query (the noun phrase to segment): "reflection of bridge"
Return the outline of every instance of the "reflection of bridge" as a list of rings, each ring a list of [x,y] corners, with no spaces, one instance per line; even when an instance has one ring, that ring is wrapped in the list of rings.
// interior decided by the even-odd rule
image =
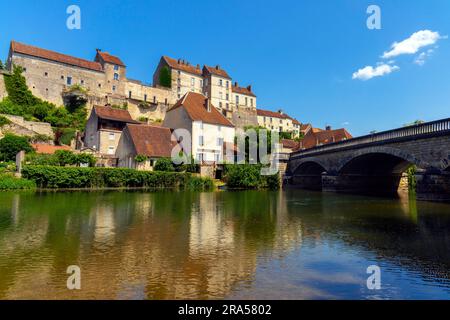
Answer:
[[[292,153],[289,161],[287,174],[292,185],[307,189],[353,193],[390,194],[397,193],[398,188],[403,172],[413,164],[417,167],[416,179],[417,183],[417,198],[423,200],[450,200],[450,118],[374,134],[334,143]]]

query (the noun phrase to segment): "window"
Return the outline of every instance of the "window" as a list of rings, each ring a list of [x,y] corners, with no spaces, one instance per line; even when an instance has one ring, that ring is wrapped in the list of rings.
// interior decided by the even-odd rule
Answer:
[[[204,158],[204,154],[202,153],[197,153],[197,161],[199,162],[203,162]]]
[[[47,77],[48,76],[48,72],[45,72],[44,75],[45,76]]]
[[[229,101],[229,94],[227,92],[226,96],[226,100]]]
[[[195,78],[192,77],[191,80],[191,86],[195,86]]]
[[[203,80],[200,80],[200,87],[203,87]]]
[[[61,80],[64,80],[64,75],[61,75]]]
[[[215,156],[215,162],[218,163],[220,162],[220,153],[216,153]]]
[[[98,87],[101,88],[101,84],[99,82]]]
[[[179,87],[177,87],[177,92],[181,92],[181,88]]]
[[[114,155],[115,151],[114,153],[115,149],[114,146],[109,146],[108,149],[107,153],[109,154],[107,155]]]
[[[240,96],[236,95],[236,105],[239,105],[239,97]]]
[[[219,102],[219,108],[222,109],[222,102]]]
[[[245,98],[245,103],[246,107],[248,103],[248,98],[246,96]]]
[[[221,132],[222,130],[222,126],[219,125],[218,127],[218,131]]]
[[[178,76],[181,76],[181,71],[179,69],[177,72]]]
[[[219,85],[221,88],[223,84],[223,80],[221,79],[219,79]]]
[[[226,87],[228,90],[229,86],[229,81],[226,81]]]
[[[221,92],[219,92],[219,95],[220,99],[223,99],[223,93]]]
[[[253,98],[251,98],[250,101],[252,108],[253,106]]]
[[[117,71],[119,70],[119,66],[118,65],[114,65],[114,70]]]
[[[147,99],[147,94],[144,94],[144,100],[146,103]]]
[[[129,96],[128,94],[129,98],[130,100],[132,96],[132,91],[129,91]]]
[[[153,96],[153,103],[156,104],[157,103],[157,99],[156,96]]]
[[[217,146],[221,147],[223,144],[223,138],[217,138]]]
[[[177,84],[180,85],[181,85],[181,79],[178,78],[177,80]]]
[[[203,136],[199,136],[199,144],[200,146],[204,146],[204,137]]]
[[[119,74],[118,73],[114,73],[114,80],[119,80]]]
[[[165,101],[165,105],[168,105],[168,99],[166,97]]]
[[[112,87],[112,91],[116,92],[114,91],[116,91],[116,86],[114,84]]]
[[[109,140],[114,141],[115,139],[115,133],[109,133]]]
[[[82,80],[84,79],[80,80],[80,84],[83,85],[84,85],[84,80]]]
[[[229,110],[229,103],[226,103],[226,109]]]
[[[72,83],[72,77],[67,77],[67,85],[71,85]]]

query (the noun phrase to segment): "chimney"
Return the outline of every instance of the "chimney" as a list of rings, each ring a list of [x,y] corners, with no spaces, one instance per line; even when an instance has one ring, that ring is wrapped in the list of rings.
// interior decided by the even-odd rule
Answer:
[[[248,91],[252,92],[252,86],[250,85],[247,86]]]
[[[280,115],[283,115],[283,110],[281,109],[279,109],[278,112]]]
[[[205,100],[205,107],[209,113],[210,111],[211,113],[211,105],[210,100],[211,99],[207,98]]]
[[[179,58],[178,60],[178,64],[181,64],[181,59]]]
[[[237,87],[238,87],[238,82],[235,82],[234,86]]]
[[[331,131],[331,129],[332,129],[330,125],[327,125],[326,127],[326,131]]]
[[[220,65],[216,65],[215,69],[216,67],[216,70],[218,70],[220,69]]]
[[[102,50],[98,48],[97,47],[96,52],[101,52]]]

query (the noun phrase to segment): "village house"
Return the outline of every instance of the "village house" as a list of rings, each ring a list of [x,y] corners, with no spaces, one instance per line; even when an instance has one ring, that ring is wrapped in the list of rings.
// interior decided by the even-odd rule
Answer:
[[[325,130],[314,128],[310,129],[304,137],[299,143],[299,150],[307,149],[331,143],[339,142],[353,138],[351,134],[344,128],[332,130],[330,126],[327,126]]]
[[[141,170],[148,170],[152,171],[159,158],[170,158],[172,150],[176,143],[171,141],[172,132],[171,129],[157,126],[145,125],[127,124],[124,129],[119,141],[116,153],[116,157],[118,158],[118,167],[123,167]],[[141,156],[141,159],[140,159],[136,156]]]
[[[292,138],[296,138],[300,136],[300,131],[301,125],[299,121],[291,117],[286,114],[281,110],[277,112],[266,110],[258,109],[257,111],[258,121],[258,125],[267,129],[280,132],[285,132],[292,133]]]
[[[296,141],[291,139],[281,139],[280,143],[281,145],[281,153],[291,153],[299,148],[299,142]]]
[[[84,137],[84,147],[90,148],[96,151],[98,154],[106,159],[110,159],[106,165],[116,166],[117,162],[116,152],[123,130],[127,124],[140,124],[140,122],[133,120],[130,114],[127,110],[113,108],[109,106],[95,106],[87,122]]]
[[[229,120],[212,105],[210,99],[199,93],[188,92],[171,108],[167,112],[163,125],[165,127],[173,129],[184,129],[190,134],[191,140],[190,146],[183,146],[185,152],[189,149],[195,160],[202,165],[208,166],[209,165],[215,166],[222,163],[224,159],[224,155],[229,156],[223,151],[227,145],[234,145],[235,127]],[[177,136],[177,130],[173,133]]]

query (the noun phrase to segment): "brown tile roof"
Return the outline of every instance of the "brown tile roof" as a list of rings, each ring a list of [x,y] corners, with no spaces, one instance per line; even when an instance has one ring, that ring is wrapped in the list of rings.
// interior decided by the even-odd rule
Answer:
[[[94,110],[96,114],[99,118],[108,120],[124,122],[129,123],[139,123],[139,122],[132,119],[130,113],[126,110],[113,108],[108,106],[96,106],[95,105]]]
[[[232,79],[231,78],[226,71],[220,68],[219,66],[213,67],[205,65],[203,69],[204,73],[209,74],[207,73],[230,79]]]
[[[292,119],[292,123],[297,125],[301,125],[301,124],[297,119],[293,118]]]
[[[307,149],[312,148],[316,146],[321,145],[337,142],[344,140],[351,139],[352,135],[345,129],[341,129],[331,130],[323,130],[314,132],[313,130],[309,131],[305,136],[300,142],[300,149]]]
[[[146,125],[127,124],[125,131],[129,136],[134,146],[137,155],[143,155],[151,157],[171,157],[172,148],[176,145],[176,141],[171,141],[171,137],[172,133],[170,129],[161,127]]]
[[[61,150],[65,150],[70,151],[72,150],[71,147],[67,146],[58,146],[43,144],[32,144],[32,147],[35,149],[36,153],[43,154],[54,154],[56,151]]]
[[[245,87],[240,87],[236,85],[233,85],[232,88],[232,92],[238,93],[240,94],[247,95],[255,97],[257,96],[251,91],[251,86]]]
[[[97,51],[98,55],[107,63],[109,63],[125,67],[125,65],[121,60],[121,59],[108,53],[108,52]]]
[[[102,67],[100,63],[86,60],[67,55],[44,49],[24,44],[18,42],[12,41],[10,49],[12,53],[13,52],[44,59],[70,65],[75,66],[86,69],[103,72]]]
[[[178,60],[165,56],[161,57],[169,66],[170,67],[174,69],[183,71],[200,76],[202,76],[202,71],[198,65],[194,66],[186,62],[181,61],[180,59]]]
[[[205,106],[206,100],[207,98],[201,94],[198,93],[188,92],[170,109],[169,108],[168,112],[175,109],[180,107],[184,107],[191,120],[196,121],[200,121],[212,124],[233,127],[235,126],[224,116],[211,104],[211,109],[212,110],[208,111]]]
[[[282,139],[281,142],[284,148],[293,149],[297,148],[299,144],[299,143],[293,140],[289,139]]]

